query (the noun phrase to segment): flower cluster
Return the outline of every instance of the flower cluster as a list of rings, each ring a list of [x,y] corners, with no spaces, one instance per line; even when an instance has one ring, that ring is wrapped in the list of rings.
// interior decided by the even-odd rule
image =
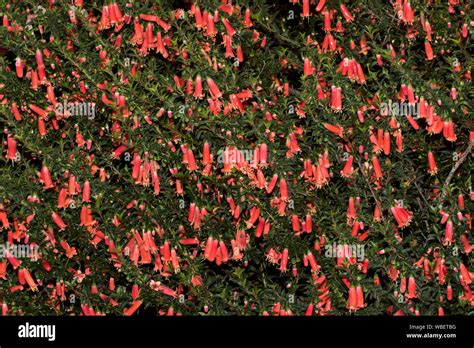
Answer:
[[[49,0],[45,9],[32,0],[6,3],[0,28],[0,124],[3,130],[0,158],[0,229],[4,244],[35,246],[35,257],[17,258],[9,252],[0,261],[0,300],[3,315],[50,314],[90,315],[152,313],[159,315],[237,314],[242,315],[377,315],[462,314],[472,311],[474,276],[472,222],[473,193],[469,178],[474,142],[471,84],[473,22],[468,17],[468,1],[425,2],[398,0],[382,4],[363,1],[220,1],[161,2],[116,0],[97,6],[95,2]],[[345,253],[327,252],[333,246],[339,245]]]

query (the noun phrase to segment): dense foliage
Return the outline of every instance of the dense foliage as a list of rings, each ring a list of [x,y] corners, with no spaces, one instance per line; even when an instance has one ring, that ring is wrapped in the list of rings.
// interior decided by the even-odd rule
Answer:
[[[268,315],[434,315],[473,314],[474,276],[472,221],[473,192],[471,183],[473,134],[471,71],[473,44],[472,4],[467,0],[419,1],[284,1],[243,0],[155,1],[119,0],[115,2],[50,0],[46,2],[1,0],[0,55],[0,124],[3,128],[0,162],[0,230],[4,245],[28,245],[39,253],[17,258],[11,251],[0,256],[0,299],[3,315],[40,314],[95,315],[99,314]]]

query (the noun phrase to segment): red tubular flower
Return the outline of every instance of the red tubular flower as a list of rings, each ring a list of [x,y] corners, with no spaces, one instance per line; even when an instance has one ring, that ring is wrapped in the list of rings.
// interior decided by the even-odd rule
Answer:
[[[5,253],[5,257],[6,255],[7,259],[11,265],[12,265],[13,269],[17,269],[22,262],[22,261],[19,260],[15,258],[16,257],[9,252],[11,251],[6,250]]]
[[[377,157],[373,155],[372,160],[374,170],[375,178],[378,179],[382,178],[383,176],[383,175],[379,161]]]
[[[462,283],[467,284],[465,285],[470,285],[472,282],[473,277],[467,268],[462,262],[460,265],[460,271],[462,278]]]
[[[354,237],[356,237],[357,236],[359,232],[360,226],[359,222],[356,221],[352,226],[351,236]]]
[[[180,268],[179,263],[178,257],[175,249],[173,248],[171,251],[171,260],[173,268],[176,271],[174,272],[178,272]]]
[[[16,103],[14,102],[12,102],[12,112],[14,116],[16,121],[20,121],[22,119],[20,114]]]
[[[29,286],[32,291],[38,291],[37,286],[28,269],[24,268],[23,271],[23,275],[26,282]]]
[[[293,232],[295,232],[299,233],[300,231],[300,222],[299,217],[295,214],[293,214],[291,218],[291,220]]]
[[[4,301],[2,304],[2,316],[6,316],[8,313],[8,306]]]
[[[76,249],[69,246],[69,244],[65,241],[64,240],[60,242],[61,247],[65,250],[66,254],[66,255],[68,258],[72,258],[75,254],[76,256]]]
[[[336,50],[337,46],[336,41],[332,35],[328,33],[324,38],[323,43],[323,47],[322,47],[324,52],[331,52]]]
[[[54,210],[51,214],[51,216],[53,220],[59,228],[60,230],[64,230],[67,226],[57,213],[54,212]]]
[[[53,188],[54,186],[52,182],[52,181],[49,170],[46,166],[43,166],[40,173],[40,178],[43,183],[43,188],[46,189]]]
[[[192,150],[188,149],[190,150],[187,150],[188,168],[189,171],[194,171],[198,169]]]
[[[414,22],[414,13],[410,3],[407,1],[405,1],[403,5],[403,19],[404,19],[406,23],[410,23],[410,24]]]
[[[358,309],[357,302],[357,291],[355,287],[353,286],[351,286],[349,290],[349,297],[347,303],[347,307],[345,307],[351,311],[355,311]]]
[[[258,238],[262,236],[265,225],[265,221],[264,219],[260,217],[259,219],[259,223],[258,224],[255,232],[255,236]]]
[[[110,16],[110,10],[108,5],[104,5],[102,11],[102,16],[99,23],[97,30],[100,31],[110,28],[111,23]]]
[[[276,174],[275,173],[272,177],[272,178],[267,187],[266,191],[268,194],[271,193],[276,185],[278,179],[278,175]]]
[[[468,26],[465,22],[462,26],[461,33],[462,38],[465,39],[467,38],[468,34]]]
[[[326,1],[327,0],[319,0],[318,5],[317,3],[316,11],[319,12],[324,8]]]
[[[340,7],[342,13],[344,17],[347,22],[351,22],[354,18],[353,17],[348,10],[344,4],[341,4]]]
[[[222,94],[215,82],[210,78],[207,78],[207,83],[210,89],[211,95],[212,95],[214,99],[218,99],[223,96],[222,95]]]
[[[280,182],[280,200],[284,202],[288,201],[288,193],[287,184],[285,179],[281,179]]]
[[[42,55],[41,50],[37,49],[35,53],[35,56],[38,67],[43,68],[45,67],[43,60],[43,59]]]
[[[246,221],[247,227],[247,228],[251,228],[258,219],[260,215],[260,208],[259,208],[255,206],[250,210],[250,216],[249,220]]]
[[[331,24],[330,15],[329,11],[326,10],[323,14],[324,18],[324,23],[323,30],[327,32],[330,32],[331,30]]]
[[[309,0],[303,0],[303,8],[301,16],[303,17],[307,17],[311,16],[310,9],[310,5]]]
[[[22,61],[21,62],[21,58],[17,57],[15,61],[15,63],[16,73],[18,78],[22,78],[23,76],[23,71],[24,65]]]
[[[241,45],[238,45],[236,51],[236,55],[239,63],[245,62],[244,61],[244,56],[243,51]]]
[[[42,119],[43,119],[47,118],[48,112],[48,111],[38,107],[39,106],[33,105],[35,104],[30,104],[29,106],[31,110],[32,110]]]
[[[437,165],[435,160],[434,155],[430,150],[428,153],[428,173],[430,173],[432,175],[436,174],[438,170]]]
[[[413,118],[411,115],[407,115],[406,117],[409,122],[415,130],[418,130],[420,128],[418,124]]]
[[[349,200],[347,214],[347,219],[349,222],[356,219],[357,216],[355,208],[354,198],[350,196]]]
[[[230,23],[226,18],[222,18],[221,20],[224,25],[226,29],[227,35],[231,37],[235,35],[236,31],[235,30]]]
[[[429,61],[434,59],[434,56],[433,51],[431,45],[429,41],[426,41],[424,45],[425,47],[426,56]]]
[[[451,220],[448,220],[446,224],[445,233],[445,235],[443,241],[443,246],[450,245],[453,243],[453,224]]]
[[[447,287],[447,297],[448,301],[451,301],[453,297],[453,292],[452,287],[453,286],[449,285]]]
[[[124,309],[123,313],[125,317],[126,316],[130,316],[134,313],[136,312],[143,302],[144,301],[138,300],[134,301],[133,301],[132,305],[128,308]]]
[[[83,207],[82,205],[80,219],[81,221],[80,226],[92,226],[95,222],[95,221],[92,216],[92,211],[90,207],[85,205]]]
[[[68,193],[71,195],[75,195],[77,194],[76,190],[77,188],[77,184],[75,180],[75,176],[74,175],[70,175],[69,177],[68,188]]]
[[[350,69],[347,68],[351,65],[352,61],[347,58],[344,58],[339,65],[338,69],[335,71],[340,72],[341,72],[342,75],[345,76],[347,75],[349,69],[349,76],[350,76],[351,69]]]
[[[253,24],[251,20],[251,12],[249,8],[247,8],[245,12],[244,23],[243,21],[245,29],[246,28],[249,28],[254,25]]]
[[[305,232],[310,233],[312,232],[312,219],[311,215],[307,214],[306,216],[305,223]]]
[[[416,290],[417,288],[415,280],[413,276],[410,276],[408,280],[408,293],[406,294],[406,298],[410,299],[417,298]]]
[[[0,221],[2,222],[3,228],[8,229],[10,226],[10,224],[8,220],[6,212],[0,210]]]
[[[261,143],[258,149],[259,153],[259,161],[261,166],[265,166],[267,165],[268,155],[268,151],[267,144],[263,143]]]
[[[398,224],[398,228],[403,228],[409,225],[412,219],[413,215],[414,214],[404,208],[396,206],[397,207],[391,207],[391,211]]]
[[[343,127],[335,125],[331,125],[331,124],[324,123],[323,125],[326,129],[342,138],[343,136]]]
[[[373,218],[374,222],[380,222],[381,220],[381,213],[379,208],[376,204],[374,211],[374,216]]]
[[[229,256],[227,247],[224,242],[224,241],[221,240],[219,243],[219,247],[221,254],[222,262],[224,263],[228,261],[229,260]]]
[[[438,134],[442,132],[444,127],[444,123],[438,115],[437,117],[433,117],[433,121],[431,126],[428,127],[428,133],[431,134]]]
[[[197,75],[196,79],[194,92],[193,96],[198,99],[199,99],[203,98],[202,87],[202,80],[200,75]]]
[[[407,87],[407,85],[403,83],[404,84],[401,84],[400,90],[398,94],[398,99],[402,101],[405,101],[408,94]]]
[[[211,164],[212,162],[212,160],[210,152],[210,148],[209,143],[205,142],[203,146],[203,158],[202,163],[205,165]]]
[[[389,132],[385,131],[384,133],[383,142],[383,148],[384,154],[388,156],[390,153],[390,136]]]
[[[406,282],[406,277],[402,277],[400,281],[400,286],[399,290],[401,294],[405,293],[406,289],[407,281]]]
[[[264,188],[267,184],[263,171],[260,169],[257,170],[256,181],[256,186],[260,189]]]
[[[219,244],[218,240],[213,240],[210,248],[208,260],[212,262],[215,260],[217,254],[218,242]]]
[[[454,131],[454,124],[451,120],[447,122],[444,122],[443,127],[443,135],[448,141],[453,142],[457,140],[457,137]]]
[[[132,178],[136,180],[134,181],[138,180],[140,174],[141,160],[141,156],[136,153],[134,153],[134,156],[132,160],[133,169],[132,170]]]
[[[223,41],[225,48],[225,58],[234,57],[234,55],[232,47],[232,40],[231,36],[227,35],[223,35]]]
[[[207,18],[206,33],[207,36],[211,36],[212,37],[216,35],[217,33],[215,26],[214,18],[213,15],[209,14],[207,14]],[[205,17],[204,19],[206,19]]]
[[[84,184],[82,195],[82,202],[90,202],[90,185],[89,181],[86,181]]]
[[[470,250],[474,250],[474,246],[471,246],[465,234],[463,234],[462,236],[461,234],[460,240],[463,245],[464,248],[464,252],[468,254],[472,251]]]
[[[11,135],[8,135],[7,140],[7,159],[14,160],[16,156],[17,150],[17,141],[12,138]]]
[[[54,92],[53,86],[50,84],[48,84],[47,89],[47,96],[48,100],[52,105],[56,105],[57,103],[56,98]]]
[[[135,17],[134,20],[134,34],[130,41],[131,44],[134,45],[140,45],[143,43],[144,35],[144,30],[142,24],[140,24],[138,17]]]
[[[5,262],[0,262],[0,279],[7,280],[7,276],[6,278],[7,272],[6,274],[7,263]]]
[[[123,17],[121,12],[119,8],[117,3],[115,1],[112,5],[111,13],[113,11],[116,22],[117,23],[122,23],[123,21]]]
[[[202,284],[202,280],[200,276],[194,276],[194,274],[191,278],[191,282],[193,285],[194,286],[201,286]]]
[[[341,170],[341,176],[346,177],[351,177],[354,171],[353,164],[353,157],[354,156],[350,155],[347,160],[344,166],[343,170]]]
[[[168,241],[165,241],[162,247],[161,251],[162,257],[164,262],[169,262],[171,259],[171,254],[170,245]]]
[[[450,95],[452,99],[452,100],[456,100],[457,98],[457,92],[456,88],[452,87],[454,88],[451,88]]]
[[[458,206],[461,211],[463,211],[465,206],[464,203],[464,198],[462,194],[459,194],[457,199],[458,203]]]
[[[26,283],[26,282],[24,274],[24,269],[20,269],[19,271],[18,269],[18,279],[20,284],[23,285]]]
[[[197,29],[201,29],[203,26],[203,19],[200,8],[198,7],[196,7],[194,11],[195,23],[195,25]],[[207,17],[206,20],[207,22]]]
[[[285,248],[282,253],[281,256],[280,270],[284,272],[288,271],[287,270],[288,256],[288,249]]]
[[[339,87],[332,86],[331,89],[331,107],[334,111],[339,112],[342,110],[342,89]]]
[[[299,146],[298,141],[294,132],[291,132],[288,137],[287,140],[286,144],[289,149],[289,150],[286,154],[287,158],[290,158],[295,154],[301,151],[300,147]]]
[[[366,84],[364,83],[366,82],[365,75],[361,66],[358,62],[357,64],[357,68],[358,82],[362,84]]]
[[[113,151],[112,152],[112,158],[117,159],[119,159],[122,153],[125,151],[126,148],[123,144]]]
[[[307,257],[307,259],[312,271],[315,272],[317,272],[320,268],[320,267],[317,262],[314,256],[311,252],[308,252]]]
[[[133,300],[137,300],[135,299],[139,297],[139,286],[136,284],[135,283],[132,287],[131,295],[132,299]]]
[[[407,96],[409,104],[414,104],[415,102],[415,94],[412,85],[408,85],[407,88]]]
[[[358,309],[362,308],[366,306],[364,299],[364,297],[363,290],[361,285],[358,285],[356,288],[356,305]]]
[[[304,58],[304,76],[309,76],[314,74],[315,72],[315,68],[313,67],[309,58]]]
[[[204,258],[209,259],[210,252],[213,242],[213,238],[209,236],[206,243],[204,253]]]
[[[193,94],[193,83],[191,78],[187,78],[189,79],[186,82],[186,93],[188,96]]]

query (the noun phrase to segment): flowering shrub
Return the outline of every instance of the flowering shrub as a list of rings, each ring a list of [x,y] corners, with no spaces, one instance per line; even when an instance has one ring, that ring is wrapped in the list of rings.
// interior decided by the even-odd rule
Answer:
[[[150,1],[118,0],[114,2],[49,0],[41,5],[35,0],[4,2],[0,32],[0,123],[3,128],[0,181],[0,227],[4,245],[27,245],[36,251],[22,258],[7,247],[0,259],[0,298],[3,315],[40,314],[125,315],[149,313],[163,315],[233,314],[244,315],[448,315],[472,313],[474,272],[471,210],[474,198],[471,184],[473,133],[471,71],[473,22],[469,20],[469,1],[288,1]]]

